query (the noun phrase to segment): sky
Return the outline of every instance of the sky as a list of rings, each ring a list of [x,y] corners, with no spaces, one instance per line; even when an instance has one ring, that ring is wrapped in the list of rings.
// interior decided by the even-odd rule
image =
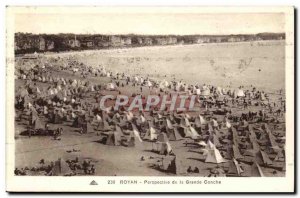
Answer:
[[[87,14],[71,13],[58,13],[54,14],[40,13],[15,14],[15,32],[41,33],[54,34],[58,33],[93,34],[157,34],[161,35],[170,34],[182,35],[199,34],[252,34],[264,32],[284,32],[285,27],[284,24],[285,19],[284,14],[276,13],[239,13],[235,14],[229,13],[216,14],[188,13],[144,13],[140,14],[134,13],[91,13]]]

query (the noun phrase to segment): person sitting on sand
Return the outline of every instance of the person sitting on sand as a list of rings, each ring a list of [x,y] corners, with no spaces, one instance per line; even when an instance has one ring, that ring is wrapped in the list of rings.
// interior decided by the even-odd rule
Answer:
[[[89,164],[86,160],[84,160],[82,166],[85,174],[87,174],[87,171]]]
[[[45,164],[45,160],[43,159],[41,159],[39,163],[39,164],[44,165]]]

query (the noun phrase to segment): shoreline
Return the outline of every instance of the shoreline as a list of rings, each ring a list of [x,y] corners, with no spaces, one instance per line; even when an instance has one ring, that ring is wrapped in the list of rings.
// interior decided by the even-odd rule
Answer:
[[[201,46],[209,46],[207,45],[215,46],[226,45],[245,44],[249,43],[249,44],[270,43],[284,43],[287,41],[283,40],[262,40],[260,41],[250,41],[230,42],[210,43],[189,44],[184,44],[166,45],[162,45],[142,46],[136,46],[116,48],[96,49],[77,50],[71,51],[49,52],[44,52],[42,53],[38,52],[35,54],[39,55],[48,56],[70,55],[79,54],[97,53],[104,54],[108,52],[126,52],[131,50],[142,49],[150,49],[171,48],[180,48],[184,47],[184,48],[188,47]],[[16,58],[20,57],[21,58],[26,55],[34,55],[35,53],[27,53],[23,54],[15,55]]]

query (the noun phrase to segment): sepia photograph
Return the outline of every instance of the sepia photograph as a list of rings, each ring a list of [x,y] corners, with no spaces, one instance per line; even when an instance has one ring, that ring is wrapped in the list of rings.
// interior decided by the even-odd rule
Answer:
[[[216,8],[196,7],[192,8],[176,7],[139,8],[131,7],[12,7],[8,6],[7,10],[7,51],[6,108],[7,179],[9,191],[84,191],[96,185],[91,191],[124,192],[140,191],[144,192],[177,191],[210,191],[234,191],[232,187],[225,189],[229,181],[237,185],[242,181],[245,186],[237,191],[265,191],[259,184],[252,189],[246,188],[248,180],[253,185],[257,180],[263,183],[263,178],[276,182],[272,187],[266,187],[266,191],[275,191],[289,192],[294,190],[294,26],[294,7]],[[31,179],[42,186],[52,183],[48,189],[28,185],[26,189],[18,184]],[[65,180],[74,182],[82,178],[87,181],[82,188],[70,185],[64,189]],[[176,189],[181,184],[188,187]],[[138,190],[133,184],[142,186]]]

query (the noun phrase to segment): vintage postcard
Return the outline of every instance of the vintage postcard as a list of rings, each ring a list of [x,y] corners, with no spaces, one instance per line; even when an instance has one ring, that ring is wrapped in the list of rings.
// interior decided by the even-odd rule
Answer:
[[[294,148],[294,7],[288,7],[27,7],[8,6],[6,10],[7,45],[6,114],[6,190],[10,192],[154,192],[294,192],[295,155]]]

